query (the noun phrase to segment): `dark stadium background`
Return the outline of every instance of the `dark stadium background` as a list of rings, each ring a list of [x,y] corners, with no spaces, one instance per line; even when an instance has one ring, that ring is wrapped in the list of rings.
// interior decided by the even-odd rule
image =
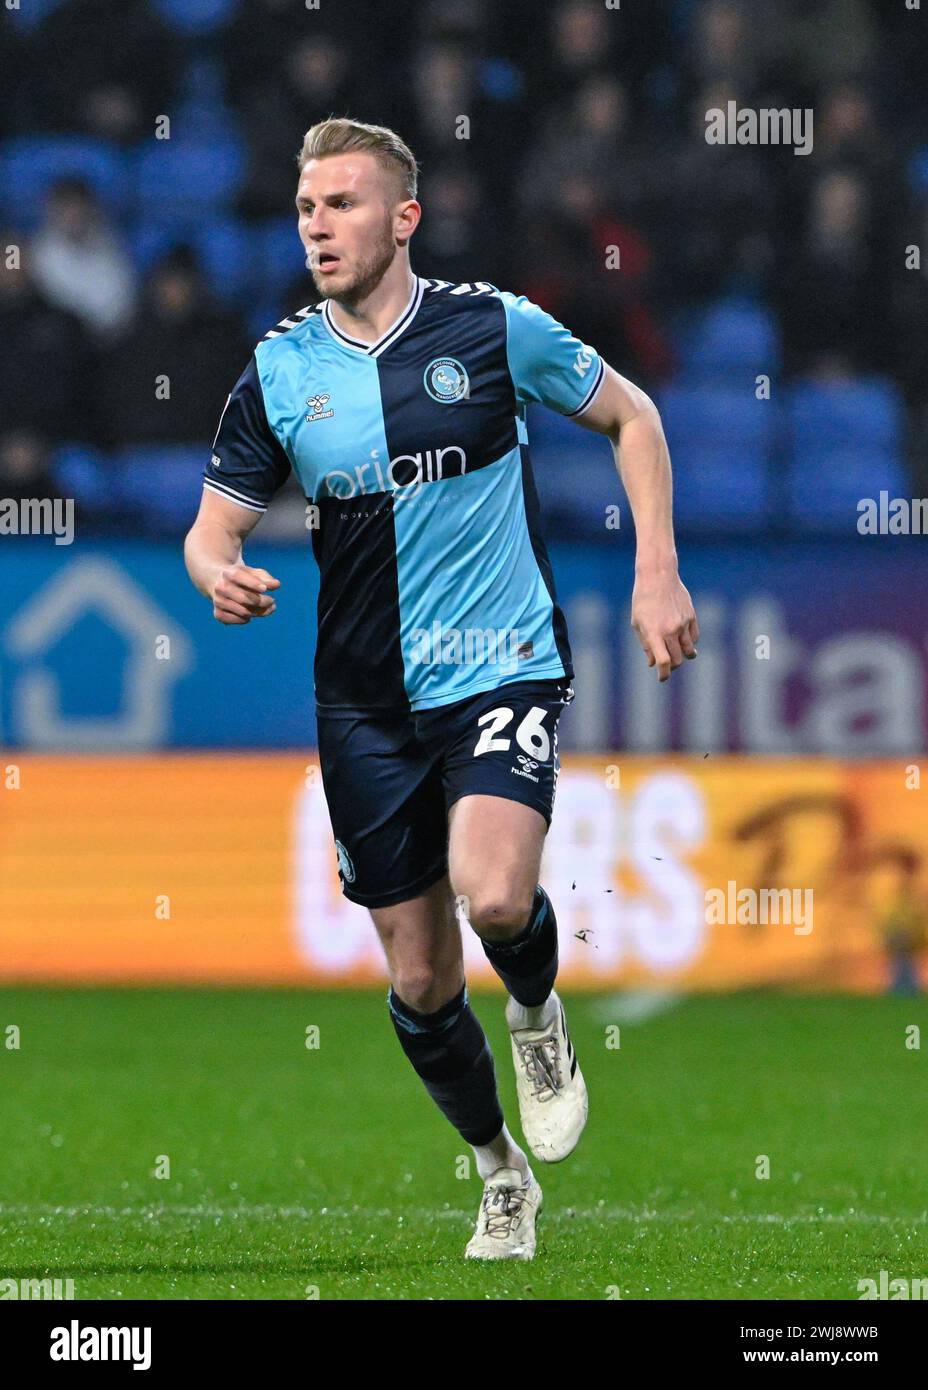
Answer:
[[[5,496],[51,486],[78,498],[82,532],[180,534],[197,500],[198,472],[217,412],[257,338],[289,310],[313,298],[292,216],[295,158],[304,128],[331,112],[396,125],[420,158],[425,217],[413,243],[417,273],[453,281],[482,279],[532,296],[633,379],[662,396],[679,476],[681,534],[844,535],[857,498],[884,487],[907,496],[925,474],[928,274],[907,271],[904,248],[924,240],[928,202],[924,25],[905,6],[852,0],[767,4],[746,0],[626,0],[618,12],[596,3],[333,1],[312,12],[295,0],[25,0],[17,14],[3,9],[3,241],[25,247],[25,273],[5,277],[2,293],[2,480]],[[612,462],[583,434],[572,440],[569,489],[540,419],[534,432],[553,535],[602,541],[600,500]],[[745,107],[814,108],[815,142],[811,158],[784,148],[708,146],[704,112],[733,98]],[[764,426],[751,413],[737,376],[755,368],[771,376],[775,403]],[[170,406],[156,399],[149,383],[161,371],[177,383]],[[86,269],[59,288],[68,257],[85,257]],[[621,270],[605,269],[606,247],[619,247]],[[155,139],[156,120],[170,116],[170,139]],[[292,494],[293,527],[301,529],[300,498]]]
[[[0,1132],[11,1137],[0,1183],[0,1270],[75,1275],[79,1297],[366,1297],[484,1297],[485,1283],[457,1267],[474,1194],[451,1178],[456,1141],[405,1074],[385,1022],[382,966],[366,915],[341,899],[315,758],[311,671],[316,583],[299,488],[290,480],[246,552],[285,581],[272,622],[224,631],[186,580],[181,555],[222,404],[262,333],[313,297],[292,210],[297,154],[306,127],[332,113],[396,127],[418,156],[424,218],[411,246],[417,274],[526,293],[655,397],[672,447],[679,560],[703,625],[699,659],[659,689],[628,629],[634,532],[606,442],[539,408],[528,415],[532,457],[578,670],[545,879],[559,912],[565,974],[595,1109],[575,1167],[550,1175],[547,1263],[532,1276],[493,1271],[499,1297],[855,1297],[859,1278],[925,1276],[925,1092],[915,1031],[925,1020],[928,821],[921,778],[928,729],[927,562],[912,503],[928,491],[928,16],[898,0],[545,0],[320,0],[24,0],[0,12],[0,499],[74,499],[74,544],[0,531],[0,1039]],[[815,929],[703,921],[702,892],[728,884],[815,891]],[[707,143],[706,111],[737,106],[813,111],[814,149]],[[480,1001],[512,1105],[498,991]],[[860,504],[882,499],[879,533],[860,529]],[[303,1043],[308,1025],[323,1025],[318,1058]],[[152,1177],[161,1154],[174,1155],[171,1182]],[[757,1180],[755,1157],[772,1154],[772,1181]],[[603,1048],[609,1026],[622,1026],[622,1051]]]

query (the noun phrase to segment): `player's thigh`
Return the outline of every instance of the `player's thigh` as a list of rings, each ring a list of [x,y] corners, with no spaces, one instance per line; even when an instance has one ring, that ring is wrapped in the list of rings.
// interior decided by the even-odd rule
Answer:
[[[403,1001],[420,1012],[434,1012],[459,992],[465,982],[461,936],[455,909],[455,902],[448,876],[444,875],[439,881],[417,897],[386,907],[371,909],[371,915],[386,957],[389,976],[396,992]]]
[[[559,716],[574,697],[569,680],[515,682],[485,693],[450,712],[442,769],[446,801],[449,807],[449,872],[454,893],[468,900],[464,912],[481,935],[510,935],[527,920],[538,879],[545,836],[552,817],[559,766],[557,739]]]
[[[409,717],[374,712],[355,715],[317,714],[319,761],[336,851],[343,894],[350,900],[371,910],[408,902],[424,894],[446,874],[446,811],[440,766],[433,750],[421,746]]]

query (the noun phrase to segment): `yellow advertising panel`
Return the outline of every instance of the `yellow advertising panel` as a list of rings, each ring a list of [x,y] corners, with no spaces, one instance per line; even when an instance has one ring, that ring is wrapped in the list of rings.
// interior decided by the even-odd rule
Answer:
[[[608,755],[565,757],[541,876],[558,912],[564,985],[718,989],[773,983],[819,988],[880,989],[900,965],[923,974],[928,813],[917,769],[899,762],[868,763],[720,758],[659,760]],[[220,754],[126,757],[25,757],[0,769],[0,978],[6,981],[357,984],[384,980],[383,958],[367,911],[343,898],[319,770],[309,756]],[[465,932],[469,977],[490,975],[478,942]]]

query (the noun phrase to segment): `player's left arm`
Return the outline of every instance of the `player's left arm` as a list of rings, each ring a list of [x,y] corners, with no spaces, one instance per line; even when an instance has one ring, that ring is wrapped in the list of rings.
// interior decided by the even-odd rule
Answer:
[[[636,530],[636,557],[631,622],[651,667],[657,666],[659,680],[664,682],[684,658],[695,659],[699,632],[693,601],[679,576],[672,520],[672,477],[669,453],[659,413],[647,394],[604,362],[604,377],[588,406],[573,418],[583,426],[608,437],[613,447],[617,468],[629,501]]]
[[[508,362],[518,404],[540,403],[611,439],[618,471],[629,499],[637,535],[636,575],[632,603],[631,622],[651,666],[656,666],[661,682],[686,658],[695,658],[698,628],[691,597],[679,578],[672,523],[672,487],[669,455],[658,411],[646,393],[611,368],[592,347],[584,344],[552,316],[524,296],[496,290],[505,310]]]

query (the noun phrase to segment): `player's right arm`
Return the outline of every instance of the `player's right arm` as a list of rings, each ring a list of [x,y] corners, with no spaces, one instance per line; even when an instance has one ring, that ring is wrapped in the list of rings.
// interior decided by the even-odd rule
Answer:
[[[663,682],[685,659],[696,657],[699,629],[691,597],[679,577],[672,521],[672,486],[670,458],[659,414],[649,396],[602,360],[596,351],[570,334],[557,320],[524,297],[502,292],[507,318],[507,354],[518,403],[539,402],[587,428],[608,436],[614,451],[617,469],[630,503],[635,526],[637,545],[631,623],[649,663]]]
[[[185,541],[184,554],[188,572],[196,588],[213,602],[214,618],[228,625],[243,625],[255,617],[267,617],[276,610],[272,594],[280,582],[265,570],[245,565],[241,546],[267,508],[275,492],[287,480],[291,465],[286,451],[269,423],[257,360],[254,354],[226,401],[214,439],[211,458],[204,474],[204,485],[199,514]]]
[[[198,516],[185,541],[184,554],[187,570],[196,588],[213,603],[213,615],[219,622],[230,625],[244,625],[254,617],[264,617],[274,613],[276,606],[272,593],[281,583],[265,569],[245,565],[242,552],[243,542],[260,519],[260,513],[251,511],[204,488]]]

